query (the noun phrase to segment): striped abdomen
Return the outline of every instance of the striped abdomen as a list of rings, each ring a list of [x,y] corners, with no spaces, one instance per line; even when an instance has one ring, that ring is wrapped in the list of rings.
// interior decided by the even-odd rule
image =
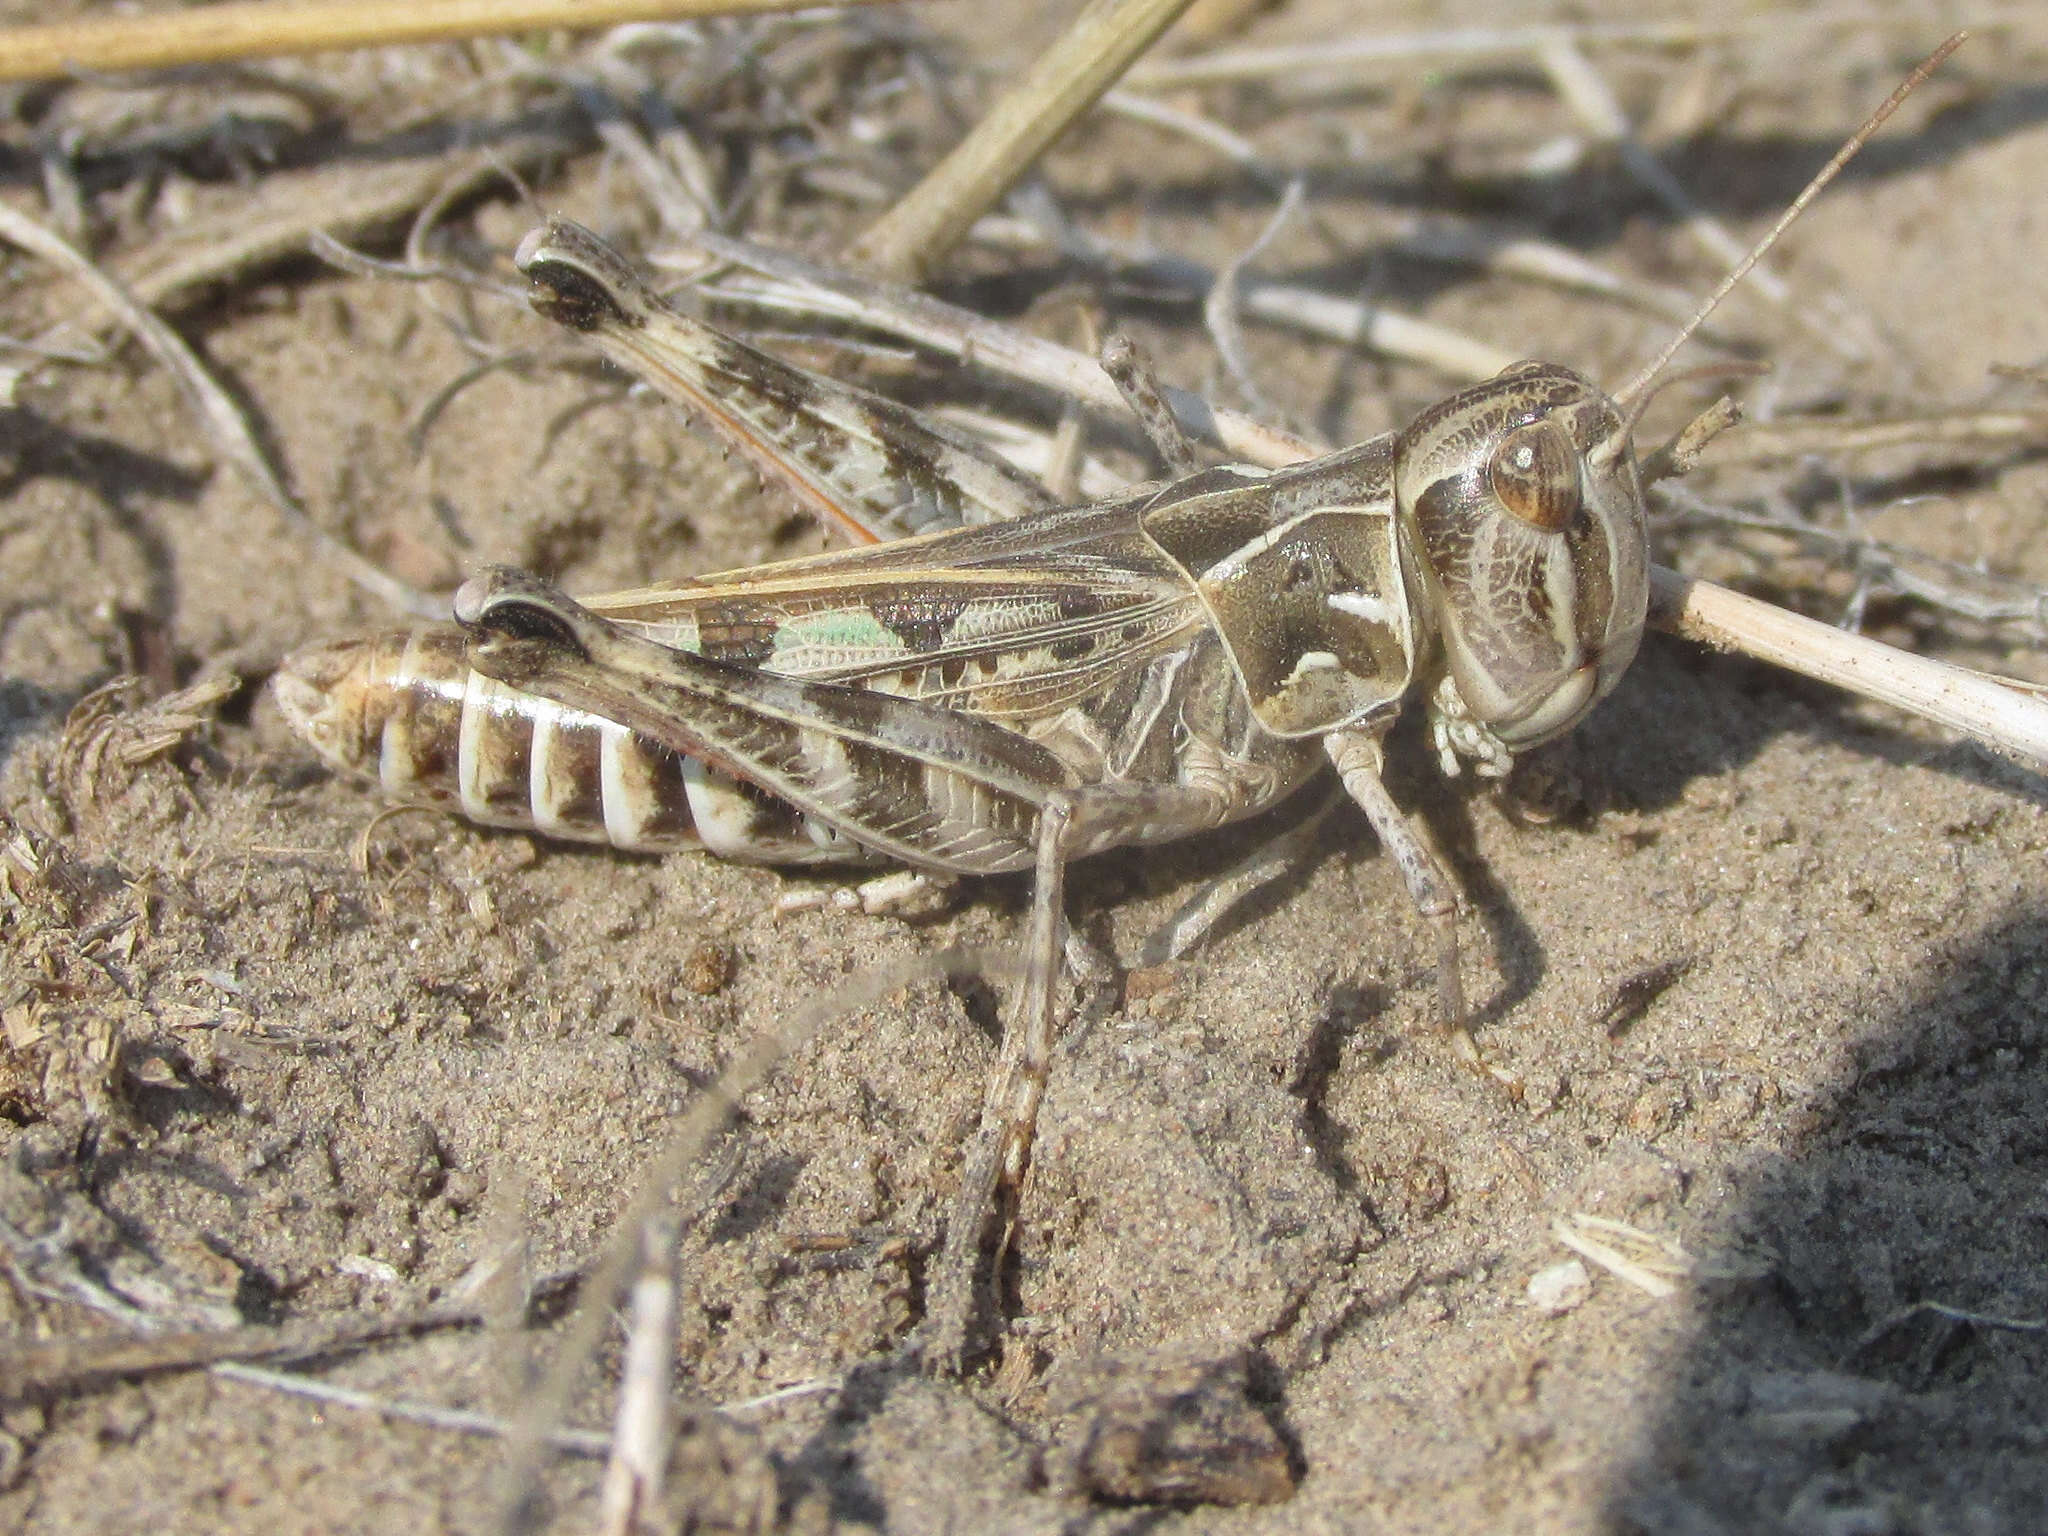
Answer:
[[[455,626],[443,625],[313,645],[284,660],[273,689],[286,720],[332,765],[376,777],[387,795],[400,802],[444,807],[481,823],[648,853],[702,847],[725,857],[784,863],[862,861],[865,850],[793,808],[615,723],[484,678],[468,666],[466,636]]]

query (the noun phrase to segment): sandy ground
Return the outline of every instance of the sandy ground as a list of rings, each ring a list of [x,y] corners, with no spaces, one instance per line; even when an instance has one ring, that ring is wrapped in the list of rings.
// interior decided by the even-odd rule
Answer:
[[[892,1531],[1267,1531],[2025,1532],[2048,1525],[2048,885],[2043,778],[1814,684],[1654,637],[1621,689],[1553,760],[1564,817],[1536,827],[1436,773],[1404,737],[1392,781],[1444,848],[1469,897],[1467,972],[1488,1052],[1527,1086],[1515,1105],[1458,1070],[1432,1030],[1431,940],[1361,822],[1208,946],[1069,1034],[1046,1105],[996,1348],[962,1384],[899,1368],[994,1045],[994,991],[922,981],[822,1031],[757,1092],[684,1248],[679,1367],[693,1401],[730,1405],[800,1382],[824,1387],[740,1413],[747,1432],[685,1441],[701,1529],[867,1524]],[[0,1522],[40,1530],[488,1530],[506,1480],[497,1444],[299,1401],[197,1369],[38,1392],[78,1338],[405,1316],[452,1297],[470,1265],[520,1234],[535,1277],[586,1262],[675,1115],[756,1031],[875,966],[1012,935],[1024,893],[996,881],[915,922],[828,909],[776,917],[784,877],[693,857],[626,859],[415,815],[379,821],[373,792],[318,768],[253,686],[175,752],[82,782],[56,746],[65,710],[119,669],[175,684],[224,664],[255,682],[294,644],[390,621],[213,458],[173,383],[131,350],[108,366],[43,371],[0,418],[0,748],[4,761],[4,1328],[16,1343],[0,1418]],[[480,560],[514,560],[588,591],[820,546],[664,408],[573,366],[494,371],[452,397],[414,451],[407,434],[470,362],[443,322],[451,294],[285,262],[174,311],[330,529],[407,580],[444,590]],[[1722,324],[1778,363],[1770,401],[1839,417],[2028,401],[1988,370],[2048,359],[2048,37],[2033,23],[1967,50],[1796,231],[1779,263],[1803,315],[1864,348],[1847,358],[1750,296]],[[1343,294],[1371,290],[1445,323],[1618,380],[1664,325],[1619,305],[1376,253],[1390,212],[1457,209],[1560,240],[1621,271],[1698,293],[1716,268],[1598,154],[1554,176],[1529,172],[1574,126],[1521,59],[1459,74],[1436,59],[1306,103],[1259,90],[1189,98],[1310,179],[1310,207],[1260,265]],[[360,179],[414,172],[451,152],[438,124],[503,125],[490,51],[446,48],[272,67],[328,95],[247,88],[236,133],[176,134],[205,92],[17,92],[2,159],[13,205],[48,218],[37,148],[76,122],[98,252],[128,272]],[[1689,188],[1740,231],[1758,229],[1936,33],[1784,27],[1702,49],[1594,55]],[[1696,486],[2048,584],[2039,452],[1971,451],[1944,461],[1827,458]],[[1051,157],[1046,181],[1083,226],[1223,263],[1257,236],[1273,193],[1157,129],[1111,122]],[[841,198],[880,165],[904,182],[948,137],[890,90],[902,53],[878,44],[826,92],[783,54],[782,140],[886,148],[764,200],[754,227],[824,249],[869,216]],[[1120,1506],[1085,1496],[1081,1450],[1121,1400],[1146,1404],[1244,1350],[1248,1365],[1209,1373],[1247,1441],[1205,1457],[1213,1491],[1293,1491],[1281,1505]],[[567,1304],[545,1290],[528,1326],[432,1330],[293,1367],[375,1395],[515,1414]],[[1254,329],[1252,374],[1278,410],[1332,439],[1383,430],[1447,387],[1441,376]],[[1071,336],[1073,284],[1193,384],[1217,383],[1190,312],[1044,260],[978,253],[954,295]],[[1250,829],[1077,871],[1075,919],[1127,963],[1155,924],[1256,837]],[[1683,1250],[1683,1274],[1659,1297],[1599,1269],[1553,1313],[1530,1305],[1530,1279],[1570,1259],[1552,1227],[1577,1212],[1619,1221]],[[1757,540],[1691,532],[1668,543],[1689,567],[1837,617],[1854,577]],[[1984,625],[1877,592],[1865,618],[1875,636],[2047,680],[2036,625]],[[542,200],[643,249],[654,226],[624,177],[586,149],[537,174]],[[530,212],[493,198],[443,225],[450,257],[506,265]],[[77,291],[21,257],[5,269],[10,335],[29,334]],[[1302,3],[1255,24],[1261,44],[1348,36],[1354,8]],[[589,1526],[596,1463],[559,1463],[546,1486],[560,1529]],[[708,91],[702,134],[734,166],[753,95]],[[555,346],[542,324],[484,296],[474,322],[499,348]],[[576,1422],[604,1423],[617,1340],[585,1376]],[[2026,1322],[1996,1327],[1908,1309],[1920,1303]],[[954,65],[1015,66],[1033,37]],[[1457,22],[1417,8],[1386,30]]]

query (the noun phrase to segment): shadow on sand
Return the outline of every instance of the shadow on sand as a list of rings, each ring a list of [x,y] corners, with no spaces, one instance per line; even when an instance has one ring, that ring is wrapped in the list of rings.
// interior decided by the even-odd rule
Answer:
[[[1759,1169],[1731,1230],[1773,1260],[1769,1278],[1705,1300],[1700,1331],[1674,1375],[1669,1402],[1612,1496],[1613,1527],[1665,1536],[1781,1531],[1806,1536],[1891,1532],[2019,1533],[2048,1527],[2048,1234],[2048,912],[2021,909],[1996,922],[1928,979],[1917,1001],[1894,1017],[1873,1018],[1842,1079],[1812,1114],[1790,1154]]]

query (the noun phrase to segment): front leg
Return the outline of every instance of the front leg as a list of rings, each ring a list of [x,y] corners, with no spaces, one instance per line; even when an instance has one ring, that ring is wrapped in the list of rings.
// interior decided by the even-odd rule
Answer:
[[[1438,945],[1437,975],[1442,1025],[1459,1056],[1471,1068],[1495,1079],[1514,1097],[1519,1098],[1523,1087],[1513,1073],[1488,1061],[1472,1036],[1462,984],[1458,921],[1458,893],[1449,875],[1392,799],[1382,781],[1384,757],[1379,737],[1361,731],[1337,730],[1324,737],[1325,750],[1352,799],[1360,806],[1400,873],[1418,911],[1436,929]]]

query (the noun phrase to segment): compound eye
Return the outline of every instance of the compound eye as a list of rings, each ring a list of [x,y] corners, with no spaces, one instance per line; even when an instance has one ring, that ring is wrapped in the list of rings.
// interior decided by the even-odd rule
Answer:
[[[1503,508],[1519,520],[1547,532],[1560,532],[1568,525],[1581,504],[1580,470],[1573,444],[1564,429],[1550,420],[1537,420],[1508,432],[1488,464],[1491,489]]]

